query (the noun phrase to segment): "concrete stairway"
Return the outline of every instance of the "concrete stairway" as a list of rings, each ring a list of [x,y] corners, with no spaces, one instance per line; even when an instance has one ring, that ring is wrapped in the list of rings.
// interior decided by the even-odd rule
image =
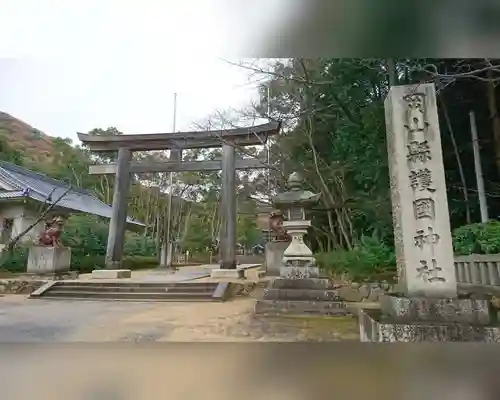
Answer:
[[[149,282],[105,282],[83,281],[54,281],[46,284],[31,294],[30,298],[52,299],[91,300],[143,301],[208,302],[220,302],[226,300],[231,291],[230,287],[236,285],[227,282],[219,283],[202,282],[198,283],[191,282],[173,283]]]

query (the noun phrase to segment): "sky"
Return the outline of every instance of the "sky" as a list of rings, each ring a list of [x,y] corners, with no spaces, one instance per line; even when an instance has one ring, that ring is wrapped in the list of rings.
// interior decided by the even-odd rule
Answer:
[[[110,0],[69,1],[65,0],[0,0],[0,109],[52,136],[70,138],[76,141],[76,132],[86,132],[92,129],[113,126],[125,133],[154,133],[171,131],[173,123],[173,94],[177,93],[177,130],[193,129],[193,122],[201,121],[214,111],[246,106],[256,95],[256,86],[249,70],[225,62],[242,60],[241,49],[265,35],[266,26],[276,23],[277,12],[284,0],[260,2],[258,7],[238,0],[175,0],[129,2]]]

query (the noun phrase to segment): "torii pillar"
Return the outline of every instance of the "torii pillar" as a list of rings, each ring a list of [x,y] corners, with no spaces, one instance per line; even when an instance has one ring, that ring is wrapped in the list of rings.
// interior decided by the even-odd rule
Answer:
[[[127,215],[128,197],[130,182],[130,165],[132,157],[132,152],[128,149],[124,148],[120,148],[118,152],[112,208],[112,215],[110,221],[105,262],[106,269],[121,269],[122,265]]]
[[[236,185],[235,148],[232,143],[226,142],[222,146],[222,188],[221,205],[222,223],[221,228],[220,257],[220,268],[212,270],[211,276],[215,278],[244,278],[244,271],[237,268],[236,257]]]

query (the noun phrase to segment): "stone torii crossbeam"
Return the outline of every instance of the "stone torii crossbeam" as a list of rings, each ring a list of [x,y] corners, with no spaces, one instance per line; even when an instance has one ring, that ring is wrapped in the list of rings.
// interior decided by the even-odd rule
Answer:
[[[79,140],[92,151],[97,152],[118,151],[117,163],[108,165],[94,165],[90,167],[90,174],[115,174],[115,182],[113,200],[113,211],[109,228],[106,258],[106,269],[119,269],[122,265],[128,192],[130,185],[130,173],[202,171],[211,171],[222,170],[222,188],[221,205],[223,210],[221,232],[221,269],[236,269],[236,188],[235,173],[237,169],[265,168],[266,164],[262,160],[254,159],[235,160],[235,147],[265,144],[270,135],[278,135],[282,124],[277,121],[246,128],[210,131],[179,132],[171,133],[123,135],[115,136],[103,136],[78,133]],[[218,148],[222,146],[222,161],[192,161],[186,162],[181,160],[182,150],[197,148]],[[137,163],[132,161],[132,151],[152,151],[154,150],[169,150],[176,155],[175,161]]]

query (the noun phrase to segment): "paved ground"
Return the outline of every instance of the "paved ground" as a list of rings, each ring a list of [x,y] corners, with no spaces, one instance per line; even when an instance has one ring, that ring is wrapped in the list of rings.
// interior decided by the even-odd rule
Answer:
[[[260,353],[256,354],[255,347],[238,346],[236,351],[210,346],[200,354],[184,347],[110,346],[71,346],[60,349],[56,346],[12,346],[13,343],[97,343],[206,342],[271,342],[359,340],[357,324],[353,318],[314,318],[256,319],[253,315],[254,298],[243,297],[222,303],[133,303],[129,302],[57,301],[27,298],[20,295],[0,295],[0,348],[3,352],[0,362],[0,398],[4,400],[34,398],[57,400],[76,399],[152,399],[161,393],[170,398],[182,399],[205,398],[233,398],[236,392],[241,399],[263,397],[294,399],[310,397],[299,394],[302,386],[291,386],[289,382],[276,393],[269,393],[268,383],[254,383],[269,375],[269,366],[277,359],[259,345]],[[259,297],[261,288],[251,294]]]
[[[0,297],[0,342],[100,342],[209,341],[227,342],[242,341],[321,341],[358,340],[357,324],[353,318],[286,318],[281,319],[255,318],[252,313],[255,300],[247,297],[222,303],[148,303],[36,300],[17,295]]]
[[[279,319],[257,318],[253,315],[254,300],[261,295],[263,288],[254,291],[250,297],[242,297],[222,303],[183,303],[111,302],[28,299],[24,296],[16,295],[0,296],[0,342],[95,342],[220,341],[228,342],[241,341],[321,341],[358,340],[358,330],[356,321],[352,318],[283,318]],[[190,280],[203,275],[197,282],[214,281],[205,273],[215,266],[184,267],[174,274],[164,270],[134,271],[130,280],[139,281],[172,281]],[[248,281],[259,281],[256,269],[247,271]],[[89,275],[81,275],[78,279],[89,280]]]

